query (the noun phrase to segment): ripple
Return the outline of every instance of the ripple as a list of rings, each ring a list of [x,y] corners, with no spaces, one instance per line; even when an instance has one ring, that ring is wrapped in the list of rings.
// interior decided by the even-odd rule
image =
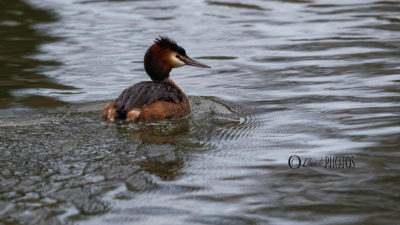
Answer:
[[[195,57],[198,59],[204,59],[219,60],[230,60],[237,59],[237,57],[231,56],[204,56],[202,57]]]
[[[93,194],[99,193],[115,188],[123,183],[126,189],[114,194],[116,199],[129,200],[142,193],[146,193],[154,195],[179,193],[190,193],[202,190],[203,186],[189,185],[177,185],[163,184],[163,181],[174,181],[183,176],[188,160],[193,157],[181,150],[187,149],[193,151],[198,148],[204,151],[208,149],[217,149],[223,142],[230,145],[233,140],[238,141],[246,138],[243,132],[248,132],[252,129],[249,125],[253,120],[242,107],[213,97],[191,97],[193,108],[192,114],[185,118],[175,120],[155,121],[149,124],[143,123],[117,123],[101,122],[99,113],[105,102],[96,102],[80,104],[71,104],[64,106],[49,108],[39,108],[34,115],[21,112],[13,117],[2,119],[2,127],[6,132],[3,137],[3,148],[8,150],[2,152],[2,159],[14,166],[8,168],[14,176],[25,180],[29,175],[31,182],[18,183],[2,182],[3,192],[12,189],[22,193],[28,193],[32,191],[44,191],[40,188],[46,188],[49,192],[40,198],[63,200],[54,204],[58,207],[66,207],[70,204],[74,205],[81,215],[75,214],[77,220],[83,215],[93,215],[104,214],[110,211],[110,200],[105,201],[100,198],[91,198]],[[39,198],[30,207],[47,207]],[[19,132],[19,138],[23,138],[24,142],[14,143],[14,133]],[[47,187],[38,187],[40,179],[46,179]],[[31,155],[29,163],[22,160],[27,154]],[[210,133],[215,134],[212,142],[208,140]],[[49,141],[41,142],[41,136],[46,136]],[[164,137],[165,141],[154,140],[154,137]],[[83,127],[92,132],[81,132]],[[25,133],[33,127],[35,132]],[[11,149],[24,149],[18,153]],[[26,200],[16,198],[16,203]],[[50,112],[52,117],[45,117]],[[145,212],[142,207],[137,210]],[[120,139],[116,145],[115,139]],[[243,129],[235,126],[242,125]],[[48,149],[44,153],[41,149]]]
[[[211,5],[224,6],[238,8],[248,9],[259,10],[265,10],[265,9],[257,5],[249,4],[237,3],[227,2],[211,1],[207,1],[207,3]]]

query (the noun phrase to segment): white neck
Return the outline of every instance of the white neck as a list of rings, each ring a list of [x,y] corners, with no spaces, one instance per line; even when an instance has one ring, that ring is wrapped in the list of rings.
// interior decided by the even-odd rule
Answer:
[[[184,91],[180,86],[176,84],[174,80],[173,81],[171,77],[169,77],[164,80],[164,81],[170,84],[175,87],[182,92],[184,96],[188,99],[188,97]]]

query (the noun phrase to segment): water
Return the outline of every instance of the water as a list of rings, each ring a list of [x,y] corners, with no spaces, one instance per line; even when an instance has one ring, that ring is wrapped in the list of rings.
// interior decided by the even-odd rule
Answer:
[[[341,224],[397,224],[399,220],[400,180],[399,165],[400,53],[400,5],[398,1],[282,1],[152,1],[12,0],[0,2],[0,143],[0,224]],[[185,118],[147,123],[112,123],[99,120],[102,107],[133,83],[148,79],[143,69],[143,54],[148,47],[159,34],[171,35],[194,58],[211,66],[210,70],[191,67],[176,68],[171,75],[190,97],[193,112]],[[295,169],[289,168],[288,161],[291,155],[298,155],[303,162],[310,157],[314,163],[322,159],[322,167],[306,166]],[[325,168],[325,159],[352,159],[351,168]]]

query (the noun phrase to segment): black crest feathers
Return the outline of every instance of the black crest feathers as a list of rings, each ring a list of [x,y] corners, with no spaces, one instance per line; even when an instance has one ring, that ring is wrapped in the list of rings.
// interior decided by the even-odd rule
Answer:
[[[154,43],[164,48],[168,47],[172,48],[170,47],[176,48],[178,46],[176,42],[172,39],[166,36],[159,36],[159,37],[155,39]]]
[[[154,43],[158,45],[162,48],[168,48],[172,50],[173,51],[175,51],[184,56],[186,56],[186,54],[185,50],[181,47],[172,39],[166,36],[159,36],[159,37],[155,39]]]

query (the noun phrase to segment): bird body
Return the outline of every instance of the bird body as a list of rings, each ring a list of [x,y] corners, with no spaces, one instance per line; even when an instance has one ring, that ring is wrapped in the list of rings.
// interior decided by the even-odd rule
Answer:
[[[176,44],[176,42],[166,37],[159,37],[151,47],[147,51],[145,55],[144,62],[145,70],[152,80],[141,82],[131,86],[123,91],[112,103],[106,105],[103,110],[102,115],[102,119],[113,121],[117,119],[123,119],[129,121],[143,120],[147,121],[156,119],[173,118],[178,118],[189,114],[191,110],[189,99],[182,89],[170,78],[169,74],[172,68],[180,67],[184,65],[188,65],[206,68],[210,68],[209,66],[195,61],[187,56],[185,50]]]

